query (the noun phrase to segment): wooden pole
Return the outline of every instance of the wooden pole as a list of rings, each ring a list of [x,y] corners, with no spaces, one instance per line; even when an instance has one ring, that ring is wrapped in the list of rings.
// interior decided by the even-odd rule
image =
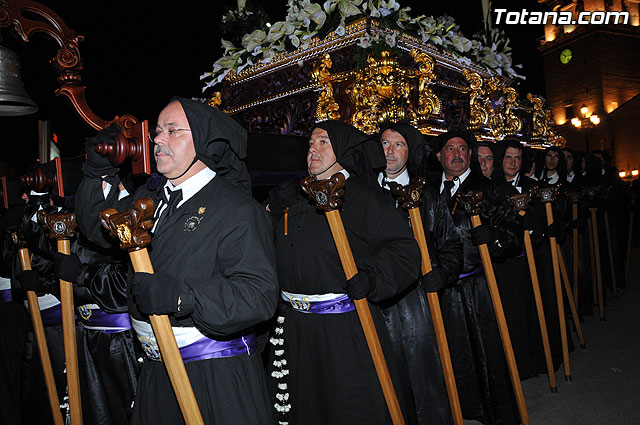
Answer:
[[[556,296],[560,328],[562,348],[565,377],[566,381],[571,381],[571,374],[566,327],[566,322],[560,275],[559,266],[557,246],[556,238],[552,235],[549,239],[552,258]],[[547,223],[550,227],[553,223],[553,219],[552,206],[550,202],[546,202],[545,205],[547,219]]]
[[[603,289],[600,256],[599,243],[597,221],[596,208],[590,208],[592,224],[593,228],[594,250],[595,256],[598,297],[599,311],[601,323],[605,321],[605,313],[604,306]]]
[[[634,211],[631,209],[629,219],[629,226],[627,246],[626,259],[625,275],[626,285],[627,290],[630,284],[630,277],[629,275],[630,267],[631,251],[632,247],[633,231],[634,215]]]
[[[438,295],[435,291],[426,293],[429,305],[435,333],[446,386],[451,408],[453,420],[455,425],[463,425],[463,419],[450,353],[442,316]],[[424,231],[422,219],[419,212],[419,208],[415,207],[408,210],[412,226],[414,236],[418,243],[421,253],[422,260],[421,265],[422,274],[424,275],[430,272],[432,268]]]
[[[589,248],[591,271],[591,276],[593,291],[593,306],[598,304],[597,276],[596,271],[595,252],[595,248],[593,238],[593,227],[591,218],[588,218],[588,224]]]
[[[572,243],[573,251],[573,290],[574,302],[577,307],[579,300],[578,296],[579,292],[579,266],[578,257],[579,259],[578,250],[578,228],[574,227],[572,233],[573,245]],[[578,205],[575,201],[572,205],[572,217],[575,223],[578,219]]]
[[[146,198],[142,198],[135,201],[131,210],[120,213],[113,209],[107,210],[100,213],[100,219],[104,227],[108,229],[111,235],[120,239],[120,248],[128,250],[135,272],[154,273],[148,252],[144,247],[151,242],[151,238],[147,230],[153,227],[152,219],[154,210],[153,200]],[[168,317],[167,315],[150,315],[149,317],[159,349],[186,425],[205,425],[194,393]]]
[[[555,371],[550,346],[546,321],[537,272],[530,234],[528,230],[524,230],[524,241],[532,284],[541,334],[547,369],[549,384],[552,393],[557,393],[557,384],[555,376]],[[520,215],[525,215],[525,211],[520,211]]]
[[[371,314],[367,300],[364,298],[359,300],[353,300],[357,311],[374,364],[391,417],[393,425],[405,424],[404,419],[397,398],[375,327]],[[326,210],[325,214],[328,221],[344,272],[347,280],[353,277],[358,271],[353,257],[339,212],[336,210]]]
[[[509,370],[510,376],[516,399],[521,421],[523,425],[530,425],[529,417],[516,363],[511,341],[497,284],[488,248],[486,244],[482,244],[478,246],[480,252],[483,266],[488,285],[497,322]],[[474,228],[481,225],[481,220],[479,215],[471,215],[471,223]]]
[[[169,319],[167,315],[150,315],[149,318],[164,362],[181,411],[187,425],[205,425],[195,397],[187,372],[174,336]],[[135,272],[140,272],[153,274],[154,272],[146,247],[139,250],[130,251],[130,257]]]
[[[577,309],[572,297],[571,286],[568,274],[560,246],[557,246],[559,263],[561,272],[564,282],[568,300],[572,314],[575,327],[576,327],[576,332],[582,349],[586,349],[585,341],[580,322],[577,315]]]
[[[609,218],[607,209],[604,213],[605,228],[607,241],[608,254],[609,258],[611,279],[612,290],[612,294],[614,298],[617,296],[617,287],[615,267],[614,257],[611,236]]]
[[[47,344],[37,296],[34,291],[27,291],[27,299],[35,336],[45,380],[46,388],[53,419],[55,425],[63,425],[63,419],[61,414],[59,397],[57,391]],[[31,263],[28,250],[27,248],[19,248],[18,254],[23,272],[31,269]]]
[[[62,322],[64,338],[64,347],[67,381],[69,400],[71,425],[80,425],[83,423],[82,414],[82,407],[80,391],[79,370],[77,352],[77,346],[75,322],[75,316],[73,292],[73,287],[71,282],[60,279],[60,288],[62,316]],[[68,255],[70,254],[70,241],[67,239],[58,239],[57,244],[58,252]]]

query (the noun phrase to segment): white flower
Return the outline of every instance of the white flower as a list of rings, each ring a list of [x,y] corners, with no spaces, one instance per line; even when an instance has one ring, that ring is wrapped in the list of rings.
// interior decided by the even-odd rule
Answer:
[[[300,40],[298,36],[294,34],[290,35],[289,34],[289,38],[294,47],[298,48],[300,45]]]
[[[335,30],[336,35],[337,35],[341,37],[345,35],[346,31],[345,27],[343,25],[339,25]]]
[[[338,0],[338,8],[342,16],[346,18],[347,17],[353,16],[361,14],[361,10],[357,7],[362,1],[352,0]]]
[[[371,41],[371,37],[369,34],[365,34],[367,35],[360,37],[359,41],[357,44],[358,46],[366,49],[367,48],[371,47],[372,43]]]
[[[247,51],[251,52],[258,46],[266,39],[266,33],[261,30],[255,30],[249,34],[245,34],[242,39],[242,43],[243,47],[245,47]]]
[[[223,49],[224,47],[224,55],[228,54],[229,52],[229,51],[237,49],[232,42],[222,39],[221,38],[221,42]]]
[[[384,39],[386,44],[390,47],[395,47],[396,43],[396,35],[395,33],[396,32],[386,33]]]

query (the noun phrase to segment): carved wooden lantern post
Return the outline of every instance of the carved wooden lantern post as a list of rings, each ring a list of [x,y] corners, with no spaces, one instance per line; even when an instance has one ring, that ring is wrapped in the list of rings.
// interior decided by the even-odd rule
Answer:
[[[100,219],[104,227],[110,231],[111,236],[118,238],[120,242],[120,248],[128,251],[133,265],[134,271],[153,274],[154,272],[146,247],[151,241],[151,237],[148,231],[153,225],[152,219],[154,210],[153,201],[149,198],[142,198],[135,201],[131,210],[119,213],[114,209],[109,209],[100,213]],[[150,315],[149,317],[155,336],[181,411],[187,425],[203,425],[204,423],[179,350],[169,319],[167,315]]]
[[[73,291],[72,283],[60,279],[60,289],[62,309],[62,320],[64,339],[64,347],[70,411],[71,425],[82,425],[82,409],[80,389],[75,322],[75,315]],[[43,210],[39,210],[37,216],[39,221],[45,230],[49,231],[49,238],[57,241],[58,252],[68,255],[70,254],[70,239],[75,236],[77,225],[75,213],[62,213],[48,214]]]
[[[355,262],[338,209],[342,203],[341,197],[344,193],[344,185],[345,179],[343,173],[336,173],[330,179],[316,181],[310,176],[301,181],[302,188],[309,198],[316,201],[317,208],[325,212],[344,272],[347,280],[353,277],[358,272]],[[363,299],[353,300],[357,313],[359,317],[381,386],[392,421],[394,425],[404,424],[404,420],[379,340],[367,300]]]
[[[548,335],[548,331],[540,289],[538,277],[529,229],[524,229],[524,242],[532,284],[534,296],[542,339],[547,369],[549,384],[552,394],[557,392],[557,384],[555,376],[555,370],[552,357]],[[508,197],[508,201],[521,216],[525,216],[526,212],[533,197],[531,192],[523,192],[525,193],[515,195]]]
[[[417,177],[411,184],[404,186],[394,182],[388,182],[392,193],[396,198],[409,213],[412,229],[419,246],[422,258],[421,270],[423,275],[429,273],[432,269],[429,253],[419,208],[424,187],[425,181],[423,177]],[[437,292],[428,292],[426,296],[428,301],[435,332],[448,395],[455,425],[463,425],[463,418],[450,355],[450,353]]]
[[[511,341],[505,316],[493,267],[487,244],[482,244],[478,246],[480,253],[483,267],[492,301],[493,307],[497,322],[514,392],[521,420],[523,425],[529,425],[529,417],[521,384]],[[480,215],[482,204],[483,192],[470,192],[466,194],[459,193],[457,196],[458,204],[464,208],[466,212],[470,217],[473,228],[482,225]]]

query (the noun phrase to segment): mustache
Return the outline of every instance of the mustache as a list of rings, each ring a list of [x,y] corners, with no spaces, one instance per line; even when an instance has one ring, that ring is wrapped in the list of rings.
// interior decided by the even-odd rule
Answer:
[[[154,148],[154,155],[161,154],[170,155],[171,157],[172,153],[171,151],[168,147],[164,146],[156,145]]]
[[[450,161],[453,165],[453,163],[460,162],[462,163],[463,162],[462,158],[454,158]]]

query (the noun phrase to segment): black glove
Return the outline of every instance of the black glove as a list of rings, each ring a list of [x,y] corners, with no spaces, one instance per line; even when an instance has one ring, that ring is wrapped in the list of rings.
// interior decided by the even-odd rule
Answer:
[[[372,284],[366,272],[359,269],[357,274],[356,274],[350,279],[346,281],[346,291],[352,300],[357,300],[365,298],[370,293],[372,288]]]
[[[88,138],[85,144],[85,151],[87,154],[87,158],[82,167],[82,170],[84,174],[90,177],[95,177],[99,178],[106,175],[116,175],[120,169],[109,161],[108,157],[96,153],[96,146],[100,143],[105,142],[111,145],[115,144],[115,138],[117,134],[121,132],[120,127],[115,124],[113,124],[102,130],[92,137]]]
[[[444,274],[441,270],[437,269],[433,269],[432,271],[420,277],[420,283],[424,291],[428,293],[431,292],[436,292],[445,287],[446,285],[446,278]]]
[[[575,220],[572,220],[570,223],[570,228],[573,229],[583,229],[586,225],[586,220],[583,218],[579,218]]]
[[[57,278],[70,282],[76,282],[78,274],[82,264],[77,254],[73,253],[69,255],[57,252],[53,252],[54,260],[55,274]]]
[[[556,222],[554,222],[550,225],[549,225],[545,228],[544,235],[545,237],[550,238],[548,237],[553,237],[557,238],[559,234],[559,228]]]
[[[26,270],[21,272],[16,275],[18,282],[19,289],[26,291],[34,291],[37,295],[41,296],[45,293],[43,284],[39,278],[40,277],[38,271],[34,270]]]
[[[484,224],[471,229],[470,232],[471,241],[474,246],[478,246],[482,244],[489,244],[496,239],[492,237],[490,228]]]
[[[193,295],[185,288],[182,292],[177,278],[164,273],[158,272],[151,274],[138,272],[134,274],[133,283],[132,294],[140,312],[149,315],[158,314],[174,314],[179,317],[190,314],[193,310]]]

